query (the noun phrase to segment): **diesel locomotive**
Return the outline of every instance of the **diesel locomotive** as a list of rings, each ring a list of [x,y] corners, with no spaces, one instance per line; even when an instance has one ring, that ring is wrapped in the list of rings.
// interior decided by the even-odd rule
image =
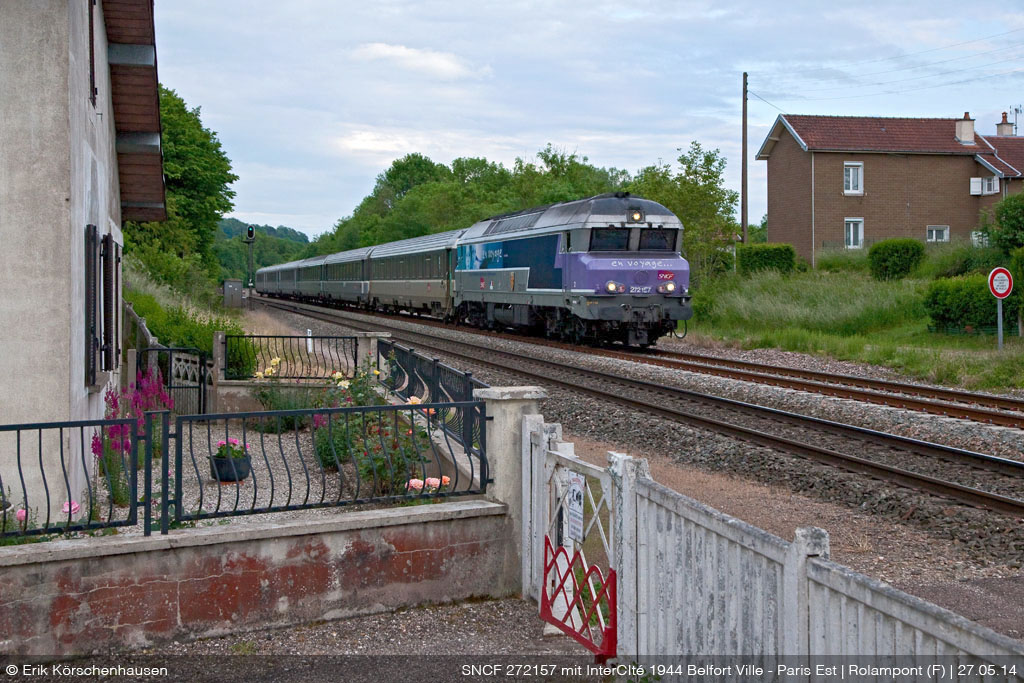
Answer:
[[[648,346],[692,316],[689,289],[689,265],[681,255],[683,227],[679,219],[661,204],[625,193],[614,193],[524,210],[479,221],[466,228],[258,269],[255,284],[259,294],[384,311],[421,313],[479,328],[515,328],[580,344],[618,342],[633,346]]]

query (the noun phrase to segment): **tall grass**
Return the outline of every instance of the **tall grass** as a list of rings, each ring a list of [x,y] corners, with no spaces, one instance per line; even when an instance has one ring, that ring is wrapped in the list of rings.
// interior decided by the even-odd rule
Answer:
[[[997,353],[993,337],[949,336],[927,332],[929,320],[922,303],[926,279],[878,282],[862,271],[825,272],[819,271],[783,276],[769,270],[746,279],[735,275],[716,280],[695,293],[692,330],[696,335],[735,341],[748,348],[778,348],[888,366],[928,381],[979,388],[1024,387],[1024,341],[1008,337],[1005,351]]]
[[[724,278],[697,294],[697,307],[703,318],[722,328],[731,329],[779,330],[792,329],[848,336],[860,335],[901,324],[908,320],[923,319],[925,314],[919,290],[922,284],[914,280],[889,283],[877,282],[867,275],[847,272],[840,277],[819,271],[785,276],[771,270],[748,280],[735,277]]]

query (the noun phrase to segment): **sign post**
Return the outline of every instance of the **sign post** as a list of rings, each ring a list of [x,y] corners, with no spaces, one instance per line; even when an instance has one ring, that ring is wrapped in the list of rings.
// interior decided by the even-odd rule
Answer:
[[[1013,288],[1013,281],[1012,276],[1008,269],[1001,267],[997,267],[990,272],[988,280],[990,291],[997,300],[997,323],[998,349],[1003,349],[1003,311],[1002,303],[1005,298],[1009,296]]]

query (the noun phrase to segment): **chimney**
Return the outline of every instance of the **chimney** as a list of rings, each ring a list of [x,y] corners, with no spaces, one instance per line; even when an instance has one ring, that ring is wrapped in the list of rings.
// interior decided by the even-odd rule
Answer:
[[[969,112],[965,112],[963,119],[957,120],[955,124],[955,137],[960,144],[967,145],[975,145],[974,120],[969,117]]]
[[[1013,136],[1013,124],[1007,120],[1007,112],[1002,112],[1002,121],[996,124],[996,136]]]

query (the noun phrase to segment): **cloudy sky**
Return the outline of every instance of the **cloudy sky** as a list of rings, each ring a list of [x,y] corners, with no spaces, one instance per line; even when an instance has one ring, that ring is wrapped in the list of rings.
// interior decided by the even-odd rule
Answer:
[[[753,158],[778,113],[956,117],[970,110],[981,133],[992,133],[1000,114],[1024,102],[1024,11],[1013,11],[1014,2],[975,6],[941,0],[842,3],[621,0],[559,1],[353,0],[155,0],[160,80],[201,110],[205,124],[217,132],[238,174],[235,216],[245,221],[291,226],[316,236],[350,213],[393,159],[414,151],[446,163],[459,156],[483,156],[510,166],[517,157],[531,158],[548,143],[588,157],[593,164],[635,170],[659,161],[673,161],[692,139],[721,150],[728,161],[727,185],[739,191],[741,148],[741,72],[750,73],[749,128],[750,222],[757,222],[766,209],[765,163]]]

